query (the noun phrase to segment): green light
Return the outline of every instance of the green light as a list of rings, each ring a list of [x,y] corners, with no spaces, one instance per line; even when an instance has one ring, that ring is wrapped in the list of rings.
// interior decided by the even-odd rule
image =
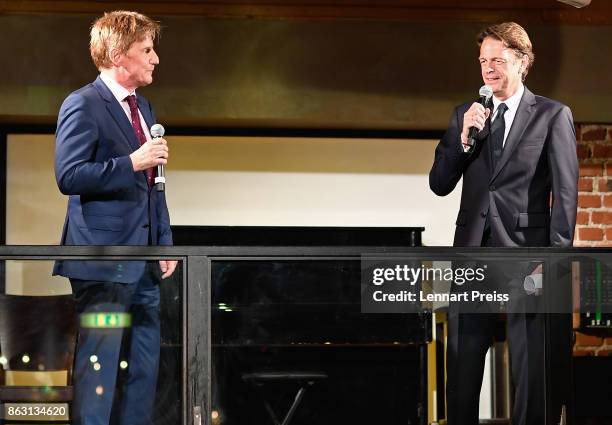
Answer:
[[[131,326],[131,315],[128,313],[120,313],[114,312],[110,313],[106,312],[102,312],[98,313],[85,313],[81,315],[80,320],[81,327],[88,328],[126,328]]]

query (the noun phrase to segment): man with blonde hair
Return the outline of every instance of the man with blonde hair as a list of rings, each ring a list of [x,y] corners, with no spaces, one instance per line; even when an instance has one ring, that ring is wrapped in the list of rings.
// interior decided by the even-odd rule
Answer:
[[[482,80],[491,89],[492,99],[489,104],[467,103],[455,109],[446,133],[436,148],[434,162],[429,177],[430,187],[437,195],[444,196],[453,191],[458,182],[462,179],[461,203],[457,217],[454,246],[467,247],[567,247],[572,245],[576,217],[578,169],[575,132],[570,109],[561,103],[532,93],[523,83],[534,60],[531,42],[525,30],[513,21],[489,26],[478,35],[479,58]],[[458,304],[450,304],[447,355],[447,401],[449,425],[478,425],[479,399],[486,352],[493,340],[497,318],[494,314],[462,313]],[[513,425],[540,425],[545,423],[544,325],[542,315],[524,310],[525,306],[518,303],[507,316],[507,328],[514,395]],[[475,144],[471,143],[468,136],[472,127],[479,129]]]
[[[152,139],[148,129],[155,123],[155,116],[149,101],[136,93],[136,89],[150,84],[159,59],[154,49],[154,42],[161,30],[158,23],[139,13],[126,11],[116,11],[105,14],[93,23],[90,36],[90,54],[100,73],[95,81],[70,94],[61,106],[56,133],[55,172],[58,186],[62,193],[69,196],[66,218],[61,239],[62,245],[172,245],[169,216],[164,193],[156,191],[152,183],[154,167],[168,162],[168,144],[163,138]],[[119,360],[127,360],[125,383],[112,421],[124,425],[150,425],[155,398],[160,346],[159,282],[172,274],[176,266],[176,261],[145,262],[141,261],[106,262],[102,261],[57,261],[53,273],[69,277],[81,322],[73,376],[75,390],[72,417],[75,425],[109,425],[111,419]],[[118,328],[90,328],[83,318],[96,313],[107,313],[126,320],[115,320]],[[125,358],[119,359],[124,328],[130,326],[131,330]]]

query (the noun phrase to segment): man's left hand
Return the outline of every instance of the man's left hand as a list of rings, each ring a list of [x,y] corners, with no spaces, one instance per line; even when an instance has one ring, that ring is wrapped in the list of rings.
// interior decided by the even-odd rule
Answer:
[[[172,275],[177,265],[178,261],[174,260],[160,260],[159,263],[162,274],[161,278],[164,279]]]

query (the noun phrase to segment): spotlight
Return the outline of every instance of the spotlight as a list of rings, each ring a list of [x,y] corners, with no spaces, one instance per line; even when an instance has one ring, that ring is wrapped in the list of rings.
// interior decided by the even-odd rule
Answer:
[[[581,8],[587,6],[591,3],[591,0],[557,0],[560,2],[573,6],[577,8]]]

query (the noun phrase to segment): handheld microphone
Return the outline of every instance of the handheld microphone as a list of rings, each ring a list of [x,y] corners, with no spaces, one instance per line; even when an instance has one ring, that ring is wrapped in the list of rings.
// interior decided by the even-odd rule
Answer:
[[[161,192],[165,191],[165,183],[166,181],[165,176],[164,165],[160,163],[157,167],[157,174],[154,180],[157,192]],[[155,123],[150,130],[151,137],[155,140],[163,137],[165,132],[164,127],[160,124]]]
[[[479,98],[477,102],[486,107],[487,104],[490,100],[493,95],[493,91],[491,87],[487,85],[483,85],[479,91]],[[468,137],[467,143],[469,147],[469,151],[471,151],[476,141],[476,136],[479,132],[478,128],[474,127],[470,127]]]

